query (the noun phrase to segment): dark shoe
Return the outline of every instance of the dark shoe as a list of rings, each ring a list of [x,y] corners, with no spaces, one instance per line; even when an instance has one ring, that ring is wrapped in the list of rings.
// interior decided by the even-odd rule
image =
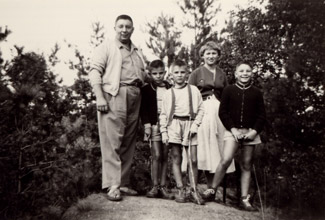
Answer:
[[[211,188],[210,188],[206,190],[205,190],[202,195],[202,198],[206,201],[214,201],[215,199],[216,194],[216,190],[215,190]]]
[[[138,192],[130,188],[126,187],[120,187],[120,190],[122,194],[130,196],[134,196],[138,195]]]
[[[205,203],[204,199],[202,198],[200,194],[196,191],[192,190],[190,193],[190,201],[196,204],[200,205],[204,205]]]
[[[148,192],[147,192],[146,196],[149,198],[157,198],[159,195],[159,191],[158,186],[153,186],[151,190]]]
[[[160,190],[161,197],[164,199],[173,200],[175,198],[174,195],[174,194],[168,192],[167,188],[165,186],[161,186],[159,192]]]
[[[177,194],[175,196],[175,201],[179,203],[186,203],[186,197],[185,188],[183,187],[181,188],[179,188]]]
[[[113,190],[109,190],[109,193],[108,191],[107,196],[108,200],[113,201],[121,201],[122,199],[122,197],[119,189],[111,189]]]
[[[257,208],[253,207],[250,202],[249,199],[250,199],[250,195],[249,194],[246,196],[241,197],[240,202],[240,208],[241,208],[247,211],[257,211]]]

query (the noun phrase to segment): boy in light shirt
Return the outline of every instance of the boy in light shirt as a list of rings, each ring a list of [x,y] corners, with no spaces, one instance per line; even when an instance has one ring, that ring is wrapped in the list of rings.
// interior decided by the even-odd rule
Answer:
[[[172,166],[174,177],[177,185],[178,191],[175,197],[175,202],[186,202],[185,188],[183,183],[181,171],[182,155],[182,147],[184,146],[187,152],[192,157],[187,160],[191,160],[193,171],[189,173],[191,187],[190,200],[195,203],[200,204],[204,204],[204,201],[198,193],[196,193],[197,179],[197,138],[196,136],[198,128],[201,124],[204,113],[201,92],[194,86],[185,83],[188,76],[187,64],[181,60],[176,60],[171,67],[171,74],[175,85],[170,89],[166,91],[162,101],[162,106],[161,113],[159,118],[160,122],[160,128],[162,135],[162,141],[165,145],[169,145],[172,150],[172,160],[173,158]]]

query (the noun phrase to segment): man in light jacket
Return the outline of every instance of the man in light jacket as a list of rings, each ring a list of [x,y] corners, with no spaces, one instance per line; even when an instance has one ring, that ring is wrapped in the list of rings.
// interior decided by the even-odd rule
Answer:
[[[135,149],[139,111],[141,100],[140,88],[144,83],[146,77],[145,64],[142,53],[131,41],[131,36],[134,30],[133,22],[130,16],[126,15],[121,15],[116,18],[115,25],[116,38],[111,40],[107,40],[97,47],[93,56],[89,77],[96,99],[98,114],[98,124],[102,158],[102,188],[107,190],[108,199],[112,201],[118,201],[122,199],[121,193],[129,195],[137,195],[136,191],[128,187],[129,183],[129,175]]]

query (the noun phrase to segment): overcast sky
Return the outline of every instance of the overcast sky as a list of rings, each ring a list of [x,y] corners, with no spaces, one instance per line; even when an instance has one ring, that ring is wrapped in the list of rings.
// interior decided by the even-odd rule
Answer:
[[[89,52],[90,48],[89,42],[92,31],[91,24],[98,21],[105,25],[106,37],[114,37],[114,22],[116,17],[121,14],[129,14],[134,20],[135,31],[132,38],[135,44],[141,46],[148,57],[153,59],[154,57],[145,45],[145,41],[149,36],[144,32],[145,28],[145,23],[149,22],[157,17],[162,13],[169,15],[174,16],[179,26],[185,18],[178,5],[176,0],[0,0],[0,26],[4,28],[6,25],[12,31],[6,42],[0,44],[4,58],[10,58],[13,45],[24,46],[26,51],[34,51],[48,55],[56,42],[62,47],[59,56],[62,61],[60,65],[60,75],[64,80],[64,84],[71,85],[76,75],[67,69],[67,66],[63,63],[73,56],[73,52],[67,50],[64,41],[77,45],[80,50],[85,53]],[[235,5],[239,5],[246,8],[249,0],[219,0],[222,11],[216,15],[219,30],[224,26],[224,21],[229,18],[229,10],[236,10]],[[189,44],[194,37],[187,33],[187,37],[183,37],[183,41]]]

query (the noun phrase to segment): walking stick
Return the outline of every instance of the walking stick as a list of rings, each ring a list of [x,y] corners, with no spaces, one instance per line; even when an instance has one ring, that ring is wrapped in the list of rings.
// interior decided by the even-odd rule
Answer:
[[[152,184],[154,182],[153,175],[153,163],[151,158],[151,169],[150,167],[151,172],[151,176]],[[152,154],[152,142],[150,137],[148,138],[150,150],[151,156]]]
[[[193,187],[194,192],[196,196],[196,198],[195,198],[197,202],[197,204],[201,205],[202,204],[200,200],[199,199],[198,193],[197,190],[195,181],[193,167],[192,162],[191,158],[192,160],[191,153],[191,142],[192,134],[193,133],[189,132],[189,141],[188,152],[187,157],[188,155],[188,161],[190,169],[190,177],[194,186]],[[191,123],[188,124],[191,126]],[[190,120],[191,122],[191,117]]]
[[[256,184],[258,193],[261,206],[262,218],[264,220],[265,218],[264,214],[264,210],[262,200],[259,186],[257,178],[256,173],[255,165],[253,163],[253,168]]]

